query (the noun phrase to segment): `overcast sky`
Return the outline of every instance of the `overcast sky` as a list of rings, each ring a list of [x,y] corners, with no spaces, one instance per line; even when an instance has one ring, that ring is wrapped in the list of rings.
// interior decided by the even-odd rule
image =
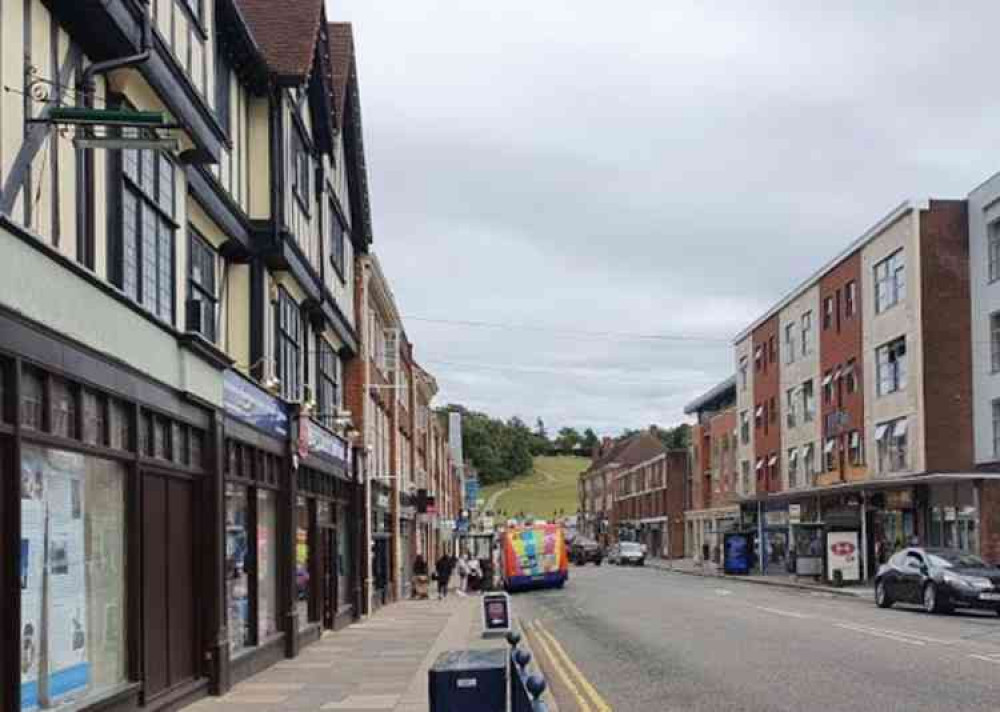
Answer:
[[[420,361],[439,379],[441,402],[459,402],[501,417],[543,418],[551,431],[566,424],[614,434],[624,428],[681,422],[683,404],[733,372],[732,336],[906,197],[962,197],[1000,167],[1000,79],[997,75],[1000,2],[766,2],[534,0],[338,0],[328,4],[330,19],[354,22],[377,249]],[[417,321],[417,317],[529,327],[487,328]],[[685,337],[680,340],[633,338],[642,334]]]

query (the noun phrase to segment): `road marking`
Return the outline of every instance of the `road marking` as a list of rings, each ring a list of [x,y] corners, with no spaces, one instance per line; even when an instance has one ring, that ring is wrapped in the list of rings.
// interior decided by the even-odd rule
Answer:
[[[935,638],[906,631],[880,628],[864,625],[856,624],[852,624],[857,628],[884,634],[899,636],[934,644],[943,645],[954,645],[959,641]]]
[[[756,606],[756,609],[778,615],[799,619],[811,619],[813,616],[806,614],[793,611],[779,609],[767,607]]]
[[[721,596],[728,596],[732,594],[732,591],[727,589],[722,589],[718,588],[714,590],[715,594]]]
[[[927,644],[923,641],[917,640],[910,638],[891,634],[880,631],[859,626],[837,623],[835,627],[851,631],[891,640],[917,646],[923,646]]]
[[[565,651],[558,641],[544,626],[541,621],[536,620],[535,624],[542,637],[548,640],[566,665],[575,676],[576,679],[593,702],[598,712],[612,712],[612,709],[598,692],[589,682]]]
[[[592,709],[584,697],[574,684],[569,674],[549,647],[543,637],[530,622],[525,621],[521,623],[525,632],[536,646],[536,652],[539,648],[544,652],[557,676],[575,699],[580,712],[592,712]]]
[[[985,655],[977,654],[969,654],[968,657],[975,659],[1000,665],[1000,653],[994,653]]]

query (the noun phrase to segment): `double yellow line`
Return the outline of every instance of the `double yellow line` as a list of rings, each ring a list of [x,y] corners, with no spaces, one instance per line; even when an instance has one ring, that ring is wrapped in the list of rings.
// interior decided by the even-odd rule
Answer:
[[[540,620],[536,619],[532,621],[523,621],[522,626],[533,648],[543,653],[557,676],[576,702],[580,712],[612,712],[612,709],[581,672],[555,637],[548,631]]]

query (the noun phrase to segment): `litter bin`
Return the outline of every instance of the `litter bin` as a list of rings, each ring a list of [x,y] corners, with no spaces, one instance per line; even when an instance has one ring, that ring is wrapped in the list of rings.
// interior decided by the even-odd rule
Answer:
[[[505,712],[507,708],[507,693],[506,674],[508,653],[506,649],[482,650],[449,651],[441,655],[429,671],[429,702],[430,712]]]

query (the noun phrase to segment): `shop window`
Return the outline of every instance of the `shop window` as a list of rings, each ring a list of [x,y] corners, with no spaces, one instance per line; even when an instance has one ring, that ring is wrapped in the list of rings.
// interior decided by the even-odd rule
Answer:
[[[25,428],[41,431],[44,426],[44,375],[39,370],[29,367],[25,367],[22,372],[21,387],[21,422]]]
[[[107,399],[101,394],[89,390],[85,390],[82,395],[83,425],[83,442],[92,445],[103,446],[108,443],[107,422]]]
[[[49,709],[84,706],[117,691],[126,681],[125,608],[125,563],[124,468],[116,463],[69,452],[25,446],[21,466],[21,514],[20,563],[21,626],[19,653],[21,666],[20,709]]]
[[[126,450],[132,450],[134,445],[131,408],[125,402],[114,400],[109,402],[109,410],[110,420],[109,424],[110,446],[115,449]]]
[[[311,589],[312,591],[311,578],[312,571],[311,562],[311,519],[308,501],[303,497],[297,497],[295,514],[296,520],[296,550],[295,555],[296,569],[296,606],[297,622],[300,629],[308,625],[310,618]]]
[[[189,439],[190,467],[200,470],[204,469],[204,435],[201,431],[192,429],[190,432]]]
[[[275,492],[264,490],[257,490],[257,534],[258,620],[258,640],[264,642],[279,633],[279,620],[277,574],[277,497]]]
[[[78,437],[76,388],[64,379],[53,376],[50,379],[51,419],[51,431],[53,435],[74,439]]]
[[[226,483],[226,584],[228,629],[231,651],[236,655],[253,645],[253,632],[251,626],[250,595],[248,568],[250,560],[248,531],[249,523],[248,489],[242,486]]]

